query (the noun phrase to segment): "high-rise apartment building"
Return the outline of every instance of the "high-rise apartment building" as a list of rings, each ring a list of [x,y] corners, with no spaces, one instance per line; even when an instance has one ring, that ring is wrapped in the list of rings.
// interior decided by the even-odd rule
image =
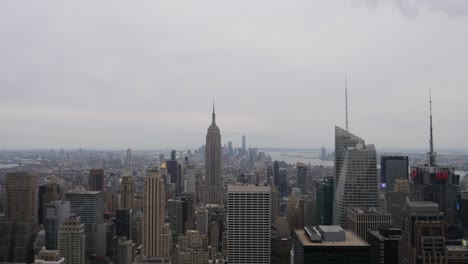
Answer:
[[[420,202],[410,202],[408,199],[403,219],[402,234],[400,246],[400,264],[419,264],[446,263],[446,233],[447,225],[443,218],[443,212],[440,212],[438,204],[426,201]]]
[[[59,232],[59,237],[58,248],[60,255],[65,258],[65,264],[86,264],[85,253],[85,229],[84,224],[81,223],[79,216],[72,216],[64,220]]]
[[[338,148],[346,145],[346,149],[336,149],[337,162],[341,164],[340,174],[338,178],[334,195],[333,208],[333,224],[346,228],[347,223],[346,218],[346,210],[350,207],[379,207],[379,196],[378,181],[376,157],[376,153],[374,145],[365,145],[364,141],[351,134],[346,131],[336,127],[337,134],[336,141],[341,143],[337,144]],[[355,146],[350,146],[350,142],[358,142]],[[355,139],[354,141],[349,139]]]
[[[3,220],[0,224],[0,262],[19,262],[30,263],[34,261],[33,254],[33,245],[35,233],[37,232],[37,212],[36,181],[35,176],[29,174],[25,172],[12,172],[6,174],[5,199],[5,214]]]
[[[166,258],[170,257],[170,252],[172,245],[172,236],[170,228],[170,224],[165,223],[165,213],[166,197],[164,181],[160,171],[156,169],[149,169],[144,183],[143,212],[144,210],[143,221],[143,255],[147,258]]]
[[[104,178],[104,171],[101,169],[93,169],[89,172],[88,183],[90,192],[91,191],[104,191],[104,185],[105,187]]]
[[[219,204],[223,203],[222,181],[221,177],[222,169],[222,160],[221,137],[220,130],[216,124],[215,117],[215,110],[213,104],[212,122],[208,129],[206,137],[205,167],[206,174],[205,181],[205,204]]]
[[[395,180],[398,179],[408,180],[408,169],[409,171],[408,156],[381,156],[381,185],[390,191],[394,191]]]
[[[120,185],[120,208],[129,208],[134,209],[134,197],[135,189],[134,178],[131,176],[122,176],[122,181]]]
[[[86,254],[87,258],[93,254],[94,244],[93,229],[94,225],[101,224],[104,220],[104,202],[105,200],[104,193],[99,191],[75,191],[66,193],[66,200],[70,202],[70,208],[71,214],[76,214],[74,215],[80,216],[80,222],[84,224],[86,239],[85,244]],[[67,264],[68,264],[68,260],[66,259]]]
[[[55,201],[46,205],[46,213],[44,225],[45,233],[45,245],[47,249],[52,250],[58,250],[58,234],[62,224],[64,220],[70,216],[70,202],[66,201]]]
[[[355,207],[353,208],[347,208],[347,228],[355,233],[360,237],[367,242],[369,242],[368,237],[368,231],[377,231],[382,226],[391,226],[392,224],[391,214],[378,208],[361,208]]]
[[[270,263],[270,186],[242,185],[228,185],[228,192],[227,223],[227,257],[229,263]]]

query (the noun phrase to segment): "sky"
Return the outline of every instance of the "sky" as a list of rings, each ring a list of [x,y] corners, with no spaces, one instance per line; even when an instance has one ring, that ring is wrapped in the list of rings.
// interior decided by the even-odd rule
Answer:
[[[348,84],[349,130],[379,148],[428,148],[429,132],[429,91],[432,91],[435,148],[468,149],[468,0],[379,0],[229,1],[204,0],[190,1],[16,1],[0,0],[0,149],[65,148],[126,149],[187,149],[199,147],[205,142],[206,131],[211,121],[212,102],[215,98],[217,123],[221,131],[223,144],[232,141],[235,146],[240,146],[242,134],[246,134],[248,147],[314,148],[334,146],[334,125],[345,127],[345,76]]]

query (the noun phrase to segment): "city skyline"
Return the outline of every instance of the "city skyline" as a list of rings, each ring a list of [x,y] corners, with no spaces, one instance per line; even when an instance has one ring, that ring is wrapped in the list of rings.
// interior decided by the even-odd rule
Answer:
[[[463,99],[468,97],[466,69],[468,38],[462,34],[468,19],[468,6],[458,1],[391,1],[383,3],[378,1],[299,1],[294,4],[259,0],[251,4],[208,1],[193,3],[164,3],[146,2],[130,5],[112,1],[112,12],[106,12],[110,2],[94,3],[89,2],[53,4],[47,3],[21,3],[6,1],[0,4],[0,33],[4,36],[0,54],[4,62],[0,67],[0,85],[3,95],[0,101],[0,118],[3,124],[1,149],[53,148],[148,149],[196,148],[202,145],[210,107],[209,98],[216,97],[219,125],[223,130],[223,138],[240,147],[241,136],[246,133],[250,146],[296,148],[332,147],[334,125],[345,126],[344,79],[348,77],[349,126],[351,132],[361,135],[380,148],[425,148],[428,144],[428,90],[432,88],[434,115],[434,141],[436,148],[459,148],[468,142],[463,136],[468,128],[468,118],[460,114],[468,111]]]

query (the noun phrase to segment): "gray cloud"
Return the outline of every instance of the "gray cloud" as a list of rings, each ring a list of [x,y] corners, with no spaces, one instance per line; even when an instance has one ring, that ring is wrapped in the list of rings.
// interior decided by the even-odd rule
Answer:
[[[467,16],[443,16],[432,10],[455,10],[458,5],[446,3],[439,8],[436,1],[408,1],[410,8],[416,6],[417,15],[410,19],[395,10],[395,4],[372,1],[363,2],[378,8],[355,8],[350,2],[336,1],[248,1],[224,2],[203,0],[178,2],[154,1],[84,1],[74,2],[52,1],[38,2],[0,1],[0,122],[0,148],[33,147],[77,147],[150,148],[163,147],[174,148],[195,147],[202,144],[211,118],[211,98],[216,97],[218,123],[221,129],[223,142],[232,141],[239,146],[241,136],[245,131],[252,146],[306,147],[333,146],[333,125],[344,125],[344,76],[348,75],[351,130],[379,147],[425,147],[427,143],[428,88],[433,88],[435,118],[437,126],[437,143],[444,147],[459,147],[468,142],[463,136],[465,131],[454,131],[441,122],[466,111],[468,57],[467,48]]]

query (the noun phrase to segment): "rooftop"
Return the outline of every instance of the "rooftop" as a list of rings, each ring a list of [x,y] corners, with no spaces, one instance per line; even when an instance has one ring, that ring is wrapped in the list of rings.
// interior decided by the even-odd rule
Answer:
[[[349,208],[347,209],[355,213],[360,214],[391,214],[389,213],[384,211],[379,208],[371,207],[365,207],[367,208],[361,207],[352,207],[354,208]]]
[[[338,246],[361,246],[365,247],[370,245],[367,243],[351,231],[346,231],[345,236],[346,234],[346,241],[335,241],[331,242],[325,241],[317,242],[313,242],[309,239],[307,235],[303,229],[298,229],[300,230],[295,230],[296,235],[304,246],[312,247],[316,247],[331,246],[329,247]],[[332,232],[336,232],[336,230],[332,230],[330,231]],[[333,228],[331,229],[335,229],[335,227],[331,226]],[[341,227],[337,227],[340,228],[341,230]]]
[[[228,185],[228,192],[270,192],[270,186],[258,185],[258,186],[254,184],[232,184]]]

